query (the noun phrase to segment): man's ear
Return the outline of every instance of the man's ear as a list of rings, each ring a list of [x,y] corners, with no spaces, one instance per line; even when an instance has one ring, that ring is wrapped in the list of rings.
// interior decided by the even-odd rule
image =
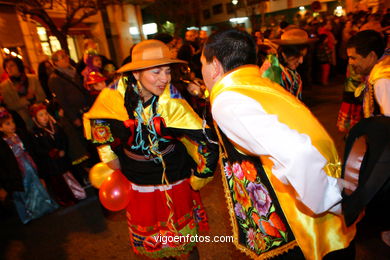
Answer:
[[[368,58],[369,58],[371,62],[376,63],[377,61],[380,57],[378,57],[376,53],[373,51],[372,51],[368,54]]]
[[[221,77],[224,73],[224,71],[221,63],[215,56],[212,61],[212,66],[213,70],[212,73],[212,78],[215,79]]]

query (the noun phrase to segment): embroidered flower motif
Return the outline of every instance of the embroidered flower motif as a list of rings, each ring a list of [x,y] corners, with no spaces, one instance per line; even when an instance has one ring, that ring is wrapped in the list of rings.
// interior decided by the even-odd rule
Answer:
[[[235,176],[240,180],[242,180],[244,176],[244,174],[241,167],[239,163],[234,163],[232,166],[233,169],[232,169]]]
[[[253,203],[256,209],[261,216],[266,216],[268,212],[271,205],[271,199],[267,190],[262,184],[258,183],[252,183],[252,182],[248,184],[247,188],[246,188]]]
[[[92,130],[93,141],[96,143],[104,143],[109,141],[113,141],[113,138],[110,129],[107,125],[101,124],[95,124]]]
[[[251,228],[249,228],[246,235],[247,237],[247,242],[248,246],[252,249],[254,249],[255,245],[255,241],[256,235],[255,231]]]
[[[279,230],[283,230],[281,231],[285,232],[287,231],[286,227],[279,216],[278,217],[277,213],[273,212],[272,214],[271,212],[269,219],[270,223],[274,226]]]
[[[148,238],[147,236],[143,242],[143,245],[146,251],[150,252],[154,252],[160,250],[162,247],[162,242],[160,241],[156,241],[156,240],[153,236],[149,236]]]
[[[233,189],[235,196],[236,200],[247,210],[251,205],[250,198],[244,186],[241,182],[241,181],[236,178],[234,178],[234,185]]]
[[[252,212],[252,218],[257,225],[260,226],[260,220],[261,220],[258,214],[254,212]]]
[[[207,221],[207,216],[206,211],[202,208],[194,208],[194,213],[196,222],[198,223],[202,221]]]
[[[228,179],[229,179],[231,178],[233,173],[229,163],[225,162],[224,169],[225,174]]]
[[[200,154],[199,155],[199,161],[197,166],[197,170],[199,173],[203,173],[205,171],[206,167],[206,160],[204,156]]]
[[[255,181],[257,176],[257,172],[255,167],[251,162],[247,161],[242,161],[241,166],[243,172],[246,179],[252,182],[254,182]]]
[[[267,234],[267,235],[275,237],[280,238],[282,237],[279,232],[278,229],[273,226],[268,222],[264,220],[261,220],[260,223],[260,229],[261,229],[263,233]]]
[[[258,250],[263,251],[265,250],[267,246],[263,236],[261,233],[257,233],[256,236],[255,240],[256,246]]]
[[[244,210],[242,206],[238,201],[235,205],[234,209],[235,211],[236,216],[237,216],[244,220],[246,219],[246,215]]]

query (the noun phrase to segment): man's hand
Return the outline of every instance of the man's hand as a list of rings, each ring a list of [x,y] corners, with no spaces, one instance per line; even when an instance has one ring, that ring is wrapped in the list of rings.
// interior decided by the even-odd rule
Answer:
[[[0,188],[0,201],[4,201],[7,196],[7,194],[8,194],[6,190],[2,188]]]
[[[80,119],[77,119],[73,121],[73,123],[76,127],[80,127],[82,124]]]

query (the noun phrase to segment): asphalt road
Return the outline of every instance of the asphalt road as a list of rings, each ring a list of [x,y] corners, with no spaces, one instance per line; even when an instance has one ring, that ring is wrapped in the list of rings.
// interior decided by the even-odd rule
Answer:
[[[88,198],[71,207],[60,209],[53,213],[25,225],[21,224],[15,213],[11,212],[0,219],[0,259],[11,260],[76,260],[143,259],[135,255],[130,248],[126,220],[123,212],[109,214],[100,207],[94,188],[88,188]],[[314,86],[309,90],[304,91],[305,102],[326,128],[334,139],[340,154],[344,151],[343,135],[338,133],[335,126],[343,88],[340,80],[328,86]],[[217,174],[216,178],[201,191],[204,204],[209,217],[210,231],[203,235],[216,236],[231,235],[231,229],[219,174]],[[379,231],[372,228],[371,224],[363,222],[360,226],[360,230],[356,239],[356,260],[371,259],[379,260],[384,259],[390,259],[390,249],[379,238]],[[223,259],[245,260],[247,257],[235,249],[234,245],[230,243],[198,243],[201,260]]]

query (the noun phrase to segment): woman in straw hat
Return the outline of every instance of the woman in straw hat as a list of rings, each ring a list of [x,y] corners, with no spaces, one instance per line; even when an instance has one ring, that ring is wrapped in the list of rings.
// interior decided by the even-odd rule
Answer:
[[[185,62],[180,60],[170,58],[169,48],[159,40],[146,40],[136,45],[132,52],[132,62],[126,64],[117,71],[123,74],[113,87],[103,89],[89,112],[84,115],[85,134],[87,138],[98,144],[98,149],[101,160],[113,169],[119,169],[130,183],[129,202],[126,206],[131,245],[136,253],[156,258],[171,257],[189,254],[191,259],[198,259],[194,236],[198,233],[198,229],[207,228],[207,219],[197,191],[211,180],[217,161],[217,145],[209,143],[207,135],[211,132],[207,126],[202,127],[202,121],[171,84],[171,64]],[[104,181],[100,191],[102,195]],[[173,239],[181,237],[180,241]],[[103,205],[105,204],[100,196]]]
[[[308,44],[315,41],[315,39],[310,39],[305,31],[294,26],[289,26],[281,36],[281,39],[272,40],[272,42],[278,45],[277,54],[270,54],[261,66],[262,76],[268,78],[284,87],[288,91],[299,99],[302,99],[302,83],[301,78],[296,69],[303,61],[304,56],[307,54]]]

